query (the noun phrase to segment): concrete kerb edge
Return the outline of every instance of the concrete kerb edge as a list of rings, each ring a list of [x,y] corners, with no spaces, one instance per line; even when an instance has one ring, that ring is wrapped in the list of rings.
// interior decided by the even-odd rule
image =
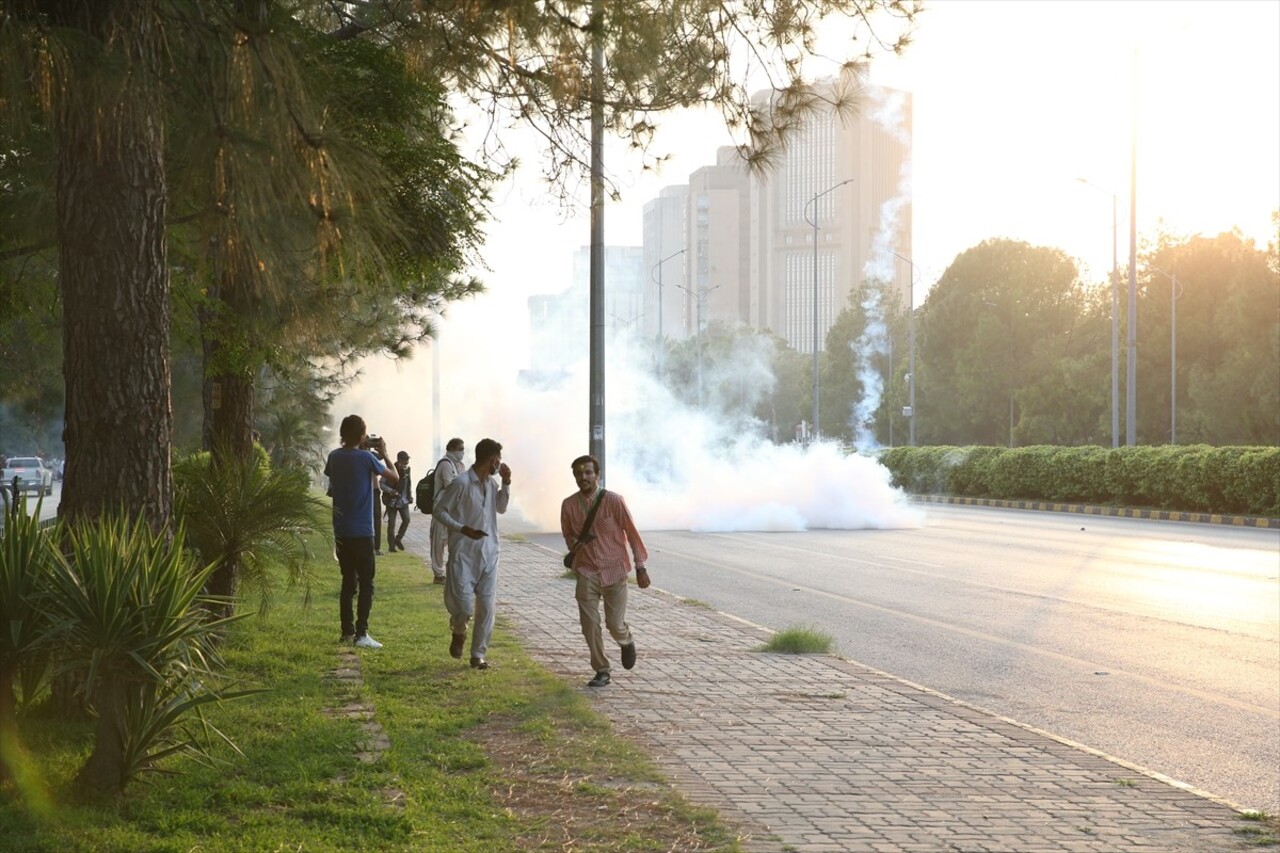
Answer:
[[[916,502],[1068,513],[1100,516],[1222,525],[1261,529],[1280,529],[1280,518],[1275,518],[1209,513],[1187,512],[1042,501],[1013,500],[935,495],[914,494],[909,497]]]
[[[948,704],[997,720],[1034,735],[1052,740],[1069,748],[1080,751],[1229,809],[1241,815],[1252,814],[1254,810],[1154,770],[1065,737],[1000,714],[991,710],[854,660],[834,654],[809,655],[809,657],[824,658],[834,668],[848,670],[854,668],[888,680],[910,691],[927,695]],[[777,631],[734,615],[702,605],[703,611],[736,628],[758,634],[764,642]],[[692,600],[655,586],[645,591],[678,601]],[[524,542],[558,557],[558,553],[535,542]]]

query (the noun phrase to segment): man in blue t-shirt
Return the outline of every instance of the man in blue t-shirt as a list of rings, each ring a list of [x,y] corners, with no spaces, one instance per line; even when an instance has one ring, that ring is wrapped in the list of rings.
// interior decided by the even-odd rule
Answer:
[[[374,511],[377,477],[382,476],[395,486],[399,480],[397,472],[383,463],[372,452],[359,448],[366,436],[366,424],[358,415],[349,415],[341,422],[340,431],[342,446],[330,452],[324,472],[329,479],[333,510],[333,524],[336,554],[342,574],[340,605],[342,641],[363,648],[377,649],[383,646],[368,634],[368,623],[374,591],[375,558],[374,549]],[[354,619],[351,607],[358,589],[359,594]]]

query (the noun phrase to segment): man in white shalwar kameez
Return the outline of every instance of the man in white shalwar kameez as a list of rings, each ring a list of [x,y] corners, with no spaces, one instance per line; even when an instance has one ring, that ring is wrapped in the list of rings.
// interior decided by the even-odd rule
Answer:
[[[509,503],[511,470],[501,459],[502,445],[491,439],[483,439],[475,445],[475,461],[471,468],[457,477],[436,500],[433,510],[434,519],[447,529],[449,541],[448,567],[444,593],[445,604],[450,616],[451,638],[450,655],[461,658],[467,629],[474,611],[475,622],[470,651],[471,668],[488,669],[486,654],[494,623],[499,546],[496,514],[505,513]],[[492,480],[495,475],[501,478],[501,488]]]

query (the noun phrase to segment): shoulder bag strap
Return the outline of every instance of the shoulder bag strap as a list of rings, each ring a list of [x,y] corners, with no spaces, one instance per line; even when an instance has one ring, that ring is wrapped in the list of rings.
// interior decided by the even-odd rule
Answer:
[[[605,492],[603,488],[598,491],[597,497],[585,520],[583,529],[571,550],[576,550],[582,543],[584,538],[588,535],[594,520],[595,516]]]

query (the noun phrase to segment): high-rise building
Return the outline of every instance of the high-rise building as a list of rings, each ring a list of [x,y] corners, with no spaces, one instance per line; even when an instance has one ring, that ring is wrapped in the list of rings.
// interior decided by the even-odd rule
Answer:
[[[843,121],[832,109],[808,117],[800,134],[784,149],[776,169],[754,181],[751,208],[754,241],[749,285],[757,315],[756,324],[783,336],[796,351],[811,353],[814,347],[815,290],[819,350],[837,314],[846,306],[849,294],[871,278],[901,287],[904,307],[910,280],[897,281],[894,253],[911,258],[911,206],[910,202],[911,94],[878,86],[861,89],[857,114]]]
[[[749,291],[745,286],[749,267],[750,228],[749,177],[746,165],[733,147],[724,147],[717,150],[717,164],[700,168],[689,177],[686,227],[691,285],[684,290],[688,332],[692,334],[714,319],[733,325],[750,322]]]
[[[647,272],[644,294],[644,315],[643,326],[646,336],[655,339],[659,337],[680,338],[685,336],[688,321],[684,314],[685,301],[683,288],[687,287],[686,212],[688,188],[685,184],[662,188],[658,197],[645,204],[643,212],[643,241],[644,267]]]
[[[716,164],[694,171],[687,187],[669,188],[645,207],[645,262],[649,267],[683,249],[683,281],[678,287],[683,325],[672,322],[670,285],[675,258],[664,265],[663,333],[678,338],[715,319],[774,331],[800,352],[811,353],[814,347],[815,291],[818,347],[851,293],[871,278],[899,287],[904,307],[908,303],[909,271],[893,255],[911,258],[910,156],[911,146],[911,94],[873,85],[858,91],[858,108],[846,117],[832,107],[811,113],[782,150],[768,173],[752,173],[732,148],[719,149]],[[656,335],[657,323],[648,316],[656,305],[656,288],[651,282],[646,293],[646,330]],[[673,234],[668,223],[680,200],[684,206],[684,234]],[[836,86],[830,82],[819,87],[819,95],[834,102]]]

